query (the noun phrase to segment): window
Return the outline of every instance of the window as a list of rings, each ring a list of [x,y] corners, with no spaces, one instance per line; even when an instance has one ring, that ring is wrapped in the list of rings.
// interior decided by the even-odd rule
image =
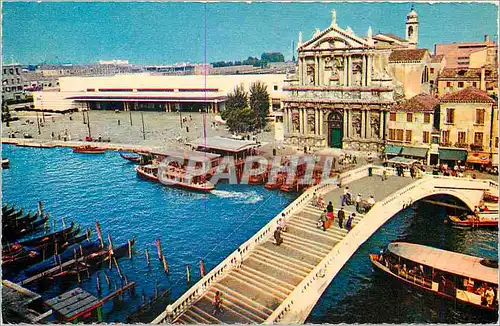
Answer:
[[[439,144],[439,136],[433,136],[432,139],[432,144]]]
[[[413,113],[407,113],[407,122],[413,122]]]
[[[390,112],[390,121],[396,121],[396,113],[394,112]]]
[[[477,87],[477,82],[473,82],[472,85],[473,87]]]
[[[397,130],[393,129],[389,129],[389,140],[395,140],[396,138],[395,131]]]
[[[7,73],[7,69],[4,68],[3,70],[3,74],[6,75]]]
[[[442,143],[447,144],[449,144],[450,136],[449,138],[450,132],[447,130],[443,130],[442,133]]]
[[[455,123],[454,122],[454,113],[455,109],[453,108],[447,108],[446,113],[446,123],[451,124]]]
[[[434,73],[434,68],[430,68],[430,73]]]
[[[404,130],[400,129],[397,129],[396,134],[396,140],[401,141],[403,141]]]
[[[451,82],[447,82],[446,85],[448,87],[452,87],[452,83]]]
[[[412,140],[412,130],[406,130],[406,140],[407,142],[411,142]]]
[[[278,90],[278,86],[276,85],[275,84],[273,88],[275,92],[276,91]]]
[[[498,148],[498,145],[499,137],[495,137],[495,148]]]
[[[484,121],[485,111],[484,109],[476,109],[476,116],[475,123],[479,125],[484,125]]]
[[[424,123],[430,123],[430,113],[424,113]]]
[[[429,143],[430,137],[430,132],[426,131],[423,131],[423,143]]]
[[[474,137],[474,145],[481,146],[483,145],[483,133],[481,132],[475,132]]]
[[[464,82],[458,82],[458,86],[459,88],[463,88],[464,86]]]
[[[457,136],[458,141],[456,141],[460,144],[466,144],[466,132],[460,131],[458,133],[458,138]]]

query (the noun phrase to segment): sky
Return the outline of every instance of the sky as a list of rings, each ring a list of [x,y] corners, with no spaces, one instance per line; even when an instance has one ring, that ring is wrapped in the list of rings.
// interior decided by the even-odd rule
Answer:
[[[108,2],[84,3],[59,2],[43,3],[3,2],[3,51],[4,63],[18,62],[23,64],[62,63],[84,64],[95,63],[100,60],[123,59],[135,64],[169,64],[179,62],[212,62],[224,60],[242,60],[250,56],[259,56],[264,52],[280,51],[288,61],[292,56],[292,40],[297,44],[299,32],[303,32],[304,42],[312,37],[315,28],[326,29],[331,23],[331,9],[337,10],[337,24],[344,29],[349,25],[357,35],[364,37],[370,25],[375,35],[379,32],[391,33],[404,37],[406,16],[413,3],[207,3],[144,2],[140,3]],[[497,6],[490,3],[438,3],[434,4],[414,3],[420,21],[419,47],[434,51],[434,44],[470,41],[482,41],[485,34],[489,34],[493,40],[497,40]]]

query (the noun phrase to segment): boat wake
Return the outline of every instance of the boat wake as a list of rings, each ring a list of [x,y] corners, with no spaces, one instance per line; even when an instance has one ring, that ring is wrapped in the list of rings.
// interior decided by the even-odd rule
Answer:
[[[235,203],[248,204],[254,204],[262,200],[263,200],[263,196],[254,191],[244,192],[229,191],[219,190],[214,190],[210,193],[218,197],[223,198],[233,198]]]

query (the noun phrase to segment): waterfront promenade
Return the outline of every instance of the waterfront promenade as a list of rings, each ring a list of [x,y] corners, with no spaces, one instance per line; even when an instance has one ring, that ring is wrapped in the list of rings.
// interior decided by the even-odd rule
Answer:
[[[339,227],[336,220],[326,232],[315,227],[321,211],[310,204],[313,192],[324,192],[327,200],[332,202],[337,211],[340,206],[340,197],[343,191],[336,185],[320,185],[307,191],[283,211],[288,220],[288,231],[282,234],[284,241],[279,247],[273,244],[272,234],[275,228],[279,214],[235,252],[213,269],[209,273],[155,319],[153,323],[172,322],[191,324],[196,323],[272,323],[276,322],[303,323],[327,286],[361,244],[369,238],[377,229],[398,212],[408,207],[414,202],[431,195],[451,195],[462,200],[469,208],[479,202],[485,189],[499,189],[496,183],[484,180],[461,179],[428,175],[420,179],[390,176],[387,181],[381,181],[380,173],[382,168],[372,167],[376,175],[368,176],[368,166],[340,174],[342,185],[349,185],[353,194],[361,193],[366,197],[373,194],[378,203],[365,215],[358,214],[354,222],[354,228],[349,232]],[[217,291],[222,293],[224,310],[214,316],[212,312],[212,302]],[[354,210],[354,206],[348,206],[346,211],[348,215]]]

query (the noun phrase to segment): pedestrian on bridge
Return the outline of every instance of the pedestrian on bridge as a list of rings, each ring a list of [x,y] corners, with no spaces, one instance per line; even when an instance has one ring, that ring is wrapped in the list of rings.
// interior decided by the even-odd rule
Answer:
[[[281,228],[278,226],[274,232],[274,244],[278,246],[283,242],[283,238],[281,236]]]
[[[216,292],[213,303],[212,302],[213,307],[213,311],[212,313],[214,316],[218,312],[222,313],[223,312],[222,305],[222,294],[218,291],[216,291]]]
[[[339,225],[339,226],[342,230],[343,226],[343,222],[345,218],[345,216],[344,207],[342,206],[338,213]]]
[[[346,223],[346,228],[349,232],[351,230],[352,226],[352,222],[355,216],[355,213],[352,213],[349,217]]]

